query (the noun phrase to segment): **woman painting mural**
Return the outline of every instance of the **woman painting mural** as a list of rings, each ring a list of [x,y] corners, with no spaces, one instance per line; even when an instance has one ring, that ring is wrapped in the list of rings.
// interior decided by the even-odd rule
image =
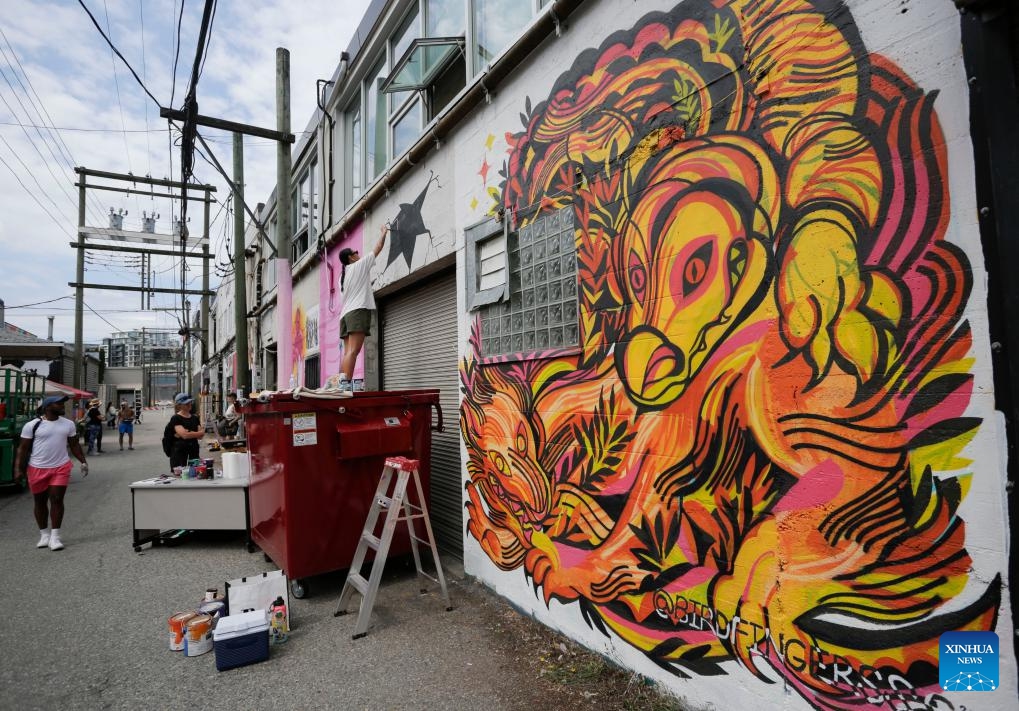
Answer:
[[[363,256],[356,250],[345,248],[341,250],[339,257],[342,267],[340,282],[340,289],[343,296],[343,307],[341,313],[340,336],[343,342],[343,357],[341,363],[340,390],[349,389],[355,364],[365,339],[370,333],[372,312],[376,307],[371,284],[371,272],[376,258],[383,248],[390,225],[386,224],[381,227],[381,236],[371,252]]]

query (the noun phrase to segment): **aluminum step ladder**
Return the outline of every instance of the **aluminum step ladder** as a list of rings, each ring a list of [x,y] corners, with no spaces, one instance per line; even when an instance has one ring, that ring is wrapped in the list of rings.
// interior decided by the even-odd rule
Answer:
[[[391,457],[386,459],[384,468],[341,594],[335,617],[347,614],[347,607],[354,592],[359,592],[362,598],[352,640],[365,636],[394,533],[399,522],[406,521],[415,565],[419,579],[425,578],[439,584],[446,611],[452,610],[445,580],[438,554],[418,473],[419,461],[400,457]],[[436,573],[435,577],[423,572],[418,543],[427,545],[431,551]],[[369,579],[365,579],[360,573],[369,547],[376,552]],[[410,503],[408,495],[408,483],[412,480],[419,505]],[[376,527],[383,509],[386,513],[381,536],[374,535]],[[426,538],[419,538],[414,521],[419,519],[423,520]],[[392,494],[390,487],[396,473]],[[421,593],[427,592],[422,586]]]

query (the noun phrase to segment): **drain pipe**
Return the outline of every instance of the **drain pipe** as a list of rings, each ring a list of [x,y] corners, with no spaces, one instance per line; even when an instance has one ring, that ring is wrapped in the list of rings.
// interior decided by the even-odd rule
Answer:
[[[335,127],[335,120],[327,109],[322,95],[324,87],[328,90],[329,85],[335,86],[345,79],[349,68],[349,54],[343,50],[340,59],[341,68],[335,80],[327,80],[319,79],[316,84],[317,104],[329,126],[328,147],[329,182],[327,192],[327,218],[325,224],[331,226],[333,219],[333,200],[335,181],[335,172],[333,168],[334,147],[335,141],[334,131]]]
[[[431,150],[439,148],[442,139],[458,126],[480,102],[491,100],[491,91],[524,61],[529,54],[551,33],[561,34],[563,21],[582,4],[584,0],[556,0],[538,19],[506,52],[497,62],[474,78],[472,84],[462,98],[443,113],[428,132],[362,196],[328,232],[325,242],[327,248],[342,238],[343,234],[357,224],[380,199],[386,196],[411,169],[415,165],[423,160]],[[309,268],[312,260],[308,260],[294,276]]]

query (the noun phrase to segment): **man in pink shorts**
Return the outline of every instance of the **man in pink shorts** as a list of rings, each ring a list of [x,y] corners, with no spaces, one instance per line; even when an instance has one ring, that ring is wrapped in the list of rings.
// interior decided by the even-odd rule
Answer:
[[[17,455],[15,476],[18,481],[27,475],[30,490],[34,498],[34,514],[41,533],[37,548],[49,547],[53,552],[64,548],[60,537],[60,528],[64,512],[64,496],[70,477],[72,463],[68,455],[68,448],[81,463],[82,476],[88,476],[88,466],[78,438],[75,424],[62,416],[67,396],[51,396],[44,399],[41,406],[43,413],[40,417],[30,421],[24,426]],[[48,525],[48,519],[52,524],[52,529]]]

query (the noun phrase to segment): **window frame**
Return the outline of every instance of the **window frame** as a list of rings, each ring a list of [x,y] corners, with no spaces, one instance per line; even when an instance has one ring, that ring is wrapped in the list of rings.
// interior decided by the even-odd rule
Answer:
[[[508,227],[506,218],[489,217],[465,229],[465,270],[466,300],[468,311],[475,311],[486,305],[510,299],[509,272]],[[505,259],[503,268],[505,273],[502,284],[485,289],[480,288],[483,275],[481,267],[481,251],[483,244],[500,244]]]
[[[291,207],[293,231],[291,239],[291,263],[296,264],[310,252],[317,236],[316,225],[317,180],[316,175],[319,160],[315,154],[298,174],[298,178],[294,183],[291,190]],[[307,184],[308,206],[306,217],[302,217],[302,209],[304,202],[304,188]]]
[[[540,212],[526,227],[507,234],[507,296],[479,306],[481,360],[485,362],[553,357],[578,352],[582,343],[577,258],[575,239],[576,224],[571,205],[557,210]],[[475,245],[484,241],[486,232],[481,230],[474,241]],[[477,259],[476,255],[467,261],[467,271]],[[478,284],[477,271],[468,284]],[[493,236],[489,226],[488,236]]]
[[[362,87],[359,82],[354,96],[346,104],[342,113],[344,129],[342,134],[343,174],[343,208],[348,207],[356,202],[364,193],[364,112]]]
[[[466,51],[468,75],[471,79],[479,74],[507,49],[508,45],[501,47],[492,54],[491,59],[485,61],[479,56],[478,47],[478,38],[480,34],[477,19],[477,10],[480,4],[487,0],[465,0],[468,39]],[[529,0],[530,10],[530,18],[519,28],[522,30],[529,26],[544,9],[544,5],[551,4],[540,0]]]

